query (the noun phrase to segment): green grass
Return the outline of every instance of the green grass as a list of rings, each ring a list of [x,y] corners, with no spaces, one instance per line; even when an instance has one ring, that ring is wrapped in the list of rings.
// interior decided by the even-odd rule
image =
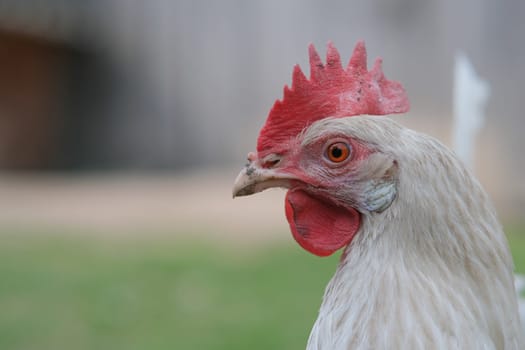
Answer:
[[[521,274],[525,274],[525,225],[514,225],[505,228],[505,231],[509,239],[509,243],[513,257],[516,272]]]
[[[257,248],[228,244],[221,248],[214,243],[182,243],[165,238],[150,239],[88,238],[84,236],[61,237],[26,233],[0,235],[0,349],[54,349],[127,349],[303,349],[315,318],[325,285],[334,272],[339,256],[321,259],[308,254],[293,243]],[[525,230],[514,229],[509,236],[518,272],[525,272]]]
[[[233,246],[218,248],[210,244],[179,244],[173,240],[113,239],[61,238],[33,234],[0,236],[0,349],[227,349],[303,349],[316,315],[325,285],[335,269],[337,257],[322,259],[311,256],[291,242],[286,246],[267,247],[258,249]]]

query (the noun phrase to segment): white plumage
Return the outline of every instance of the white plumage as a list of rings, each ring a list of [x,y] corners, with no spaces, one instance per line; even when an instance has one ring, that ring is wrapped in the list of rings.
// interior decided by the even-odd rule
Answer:
[[[308,349],[520,349],[522,339],[512,273],[513,266],[506,240],[489,199],[478,183],[452,152],[435,139],[402,127],[388,118],[366,117],[353,117],[344,119],[325,119],[311,126],[307,132],[319,135],[333,128],[377,146],[382,153],[389,154],[398,160],[400,167],[397,198],[385,212],[365,214],[360,231],[345,251],[335,274],[327,287],[321,308],[308,342]]]
[[[294,70],[292,87],[284,89],[284,99],[275,103],[259,135],[257,153],[249,153],[247,164],[236,179],[233,196],[249,195],[271,187],[288,188],[285,200],[285,213],[294,239],[307,251],[323,257],[344,248],[339,266],[326,289],[320,310],[307,344],[307,350],[424,349],[490,349],[513,350],[524,348],[514,281],[512,259],[507,242],[490,200],[477,181],[459,159],[436,139],[405,128],[389,118],[361,115],[367,113],[379,115],[408,111],[408,100],[401,85],[384,77],[379,59],[370,72],[366,66],[366,51],[363,43],[358,43],[347,68],[342,68],[339,55],[332,44],[328,45],[326,64],[321,61],[313,46],[309,47],[311,72],[309,81],[297,66]]]

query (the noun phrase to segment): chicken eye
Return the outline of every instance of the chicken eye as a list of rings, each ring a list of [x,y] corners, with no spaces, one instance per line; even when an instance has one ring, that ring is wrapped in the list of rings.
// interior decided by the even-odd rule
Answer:
[[[343,142],[337,142],[328,146],[326,155],[328,159],[332,162],[337,163],[339,163],[345,160],[349,157],[350,153],[350,146],[347,144]]]

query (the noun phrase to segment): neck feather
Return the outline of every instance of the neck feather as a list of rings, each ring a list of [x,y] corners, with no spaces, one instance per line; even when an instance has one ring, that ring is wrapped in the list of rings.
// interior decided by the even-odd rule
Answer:
[[[477,182],[451,153],[437,141],[426,137],[424,144],[432,149],[423,149],[418,155],[399,160],[401,171],[398,187],[398,197],[389,209],[380,214],[364,214],[361,229],[344,252],[336,272],[326,289],[320,312],[309,339],[308,349],[468,348],[475,349],[518,349],[521,338],[512,271],[512,261],[506,240],[489,200]]]

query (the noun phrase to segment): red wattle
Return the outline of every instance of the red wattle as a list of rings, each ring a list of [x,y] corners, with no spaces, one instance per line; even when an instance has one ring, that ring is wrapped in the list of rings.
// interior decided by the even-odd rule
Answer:
[[[358,212],[354,209],[349,209],[332,204],[314,197],[301,190],[288,190],[285,201],[285,210],[287,219],[294,238],[304,249],[318,256],[327,256],[332,254],[339,249],[349,244],[359,228],[360,224],[360,217]]]

